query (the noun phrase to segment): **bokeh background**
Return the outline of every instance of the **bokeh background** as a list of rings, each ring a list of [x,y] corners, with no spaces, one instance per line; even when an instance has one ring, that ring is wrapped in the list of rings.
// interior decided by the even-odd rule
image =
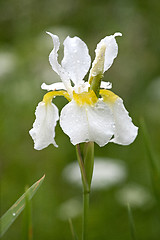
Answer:
[[[56,129],[56,141],[59,146],[58,148],[51,146],[41,151],[33,150],[33,142],[28,132],[35,118],[34,113],[36,105],[42,98],[45,91],[41,90],[40,86],[43,82],[50,83],[61,80],[52,70],[48,61],[48,56],[53,46],[50,37],[44,32],[49,31],[59,36],[62,44],[66,36],[78,36],[85,41],[88,46],[93,60],[96,44],[104,37],[119,31],[123,33],[123,37],[117,38],[119,49],[119,54],[113,65],[105,74],[104,79],[113,83],[113,91],[124,99],[125,106],[129,111],[136,126],[140,126],[140,118],[145,119],[153,146],[158,158],[160,154],[160,73],[159,69],[160,63],[160,20],[159,16],[160,10],[160,2],[156,0],[60,0],[0,0],[0,116],[0,131],[1,211],[2,215],[22,194],[26,185],[31,185],[45,173],[47,178],[32,200],[32,211],[33,233],[34,238],[39,240],[46,239],[72,239],[67,218],[70,214],[73,218],[73,222],[79,236],[81,232],[81,216],[80,211],[82,190],[75,183],[67,180],[64,168],[76,160],[76,156],[74,147],[58,125]],[[126,240],[130,239],[130,232],[126,205],[128,201],[132,208],[138,239],[144,240],[158,240],[160,236],[159,217],[156,202],[151,186],[150,167],[144,145],[141,128],[138,137],[134,143],[129,146],[121,146],[111,143],[102,148],[95,146],[95,157],[100,158],[107,158],[107,160],[125,165],[126,176],[123,180],[100,189],[93,189],[91,196],[89,227],[90,234],[88,239],[97,240],[97,239]],[[23,239],[23,215],[22,213],[2,239],[7,240]],[[54,103],[61,109],[67,101],[62,98],[56,98]],[[59,54],[62,58],[63,44]],[[71,171],[68,175],[75,174]],[[117,175],[113,173],[115,180]]]

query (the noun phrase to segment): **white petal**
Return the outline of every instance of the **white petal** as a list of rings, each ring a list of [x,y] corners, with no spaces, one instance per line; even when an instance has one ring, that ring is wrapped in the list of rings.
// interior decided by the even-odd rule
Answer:
[[[59,75],[60,75],[59,73],[61,70],[61,66],[58,62],[57,57],[58,59],[58,53],[57,53],[59,49],[60,43],[59,39],[57,35],[53,35],[52,33],[47,32],[47,34],[49,34],[52,38],[54,46],[54,47],[49,56],[49,60],[53,70]]]
[[[120,33],[116,33],[112,36],[113,35],[105,37],[102,41],[103,42],[106,44],[105,60],[104,67],[104,72],[108,70],[112,64],[114,60],[117,56],[118,52],[118,47],[117,43],[115,39],[116,36],[122,36],[122,34]]]
[[[108,70],[111,66],[114,60],[117,56],[118,52],[118,46],[115,39],[116,36],[122,36],[122,34],[120,33],[115,33],[114,35],[108,36],[107,36],[98,43],[97,46],[97,47],[95,51],[97,56],[99,52],[101,48],[101,47],[105,45],[106,47],[105,54],[104,69],[103,73]]]
[[[58,62],[57,57],[58,59],[58,55],[57,53],[59,49],[60,44],[58,36],[54,35],[51,33],[47,32],[47,34],[49,34],[52,38],[54,46],[54,47],[49,56],[49,61],[51,65],[53,70],[59,75],[65,86],[68,92],[68,93],[72,95],[72,89],[70,81],[68,74],[62,67]]]
[[[101,81],[101,83],[100,88],[109,89],[113,88],[112,87],[112,83],[108,82]]]
[[[75,145],[79,143],[92,141],[96,142],[99,146],[103,146],[108,143],[112,136],[114,132],[113,127],[113,117],[110,109],[106,104],[101,101],[99,101],[94,107],[88,106],[90,105],[85,105],[81,107],[73,100],[69,103],[62,109],[60,119],[60,124],[62,128],[63,131],[69,136],[71,141],[73,145]]]
[[[44,90],[50,91],[59,90],[66,90],[66,89],[63,83],[62,82],[58,82],[56,83],[55,83],[48,85],[44,83],[41,85],[41,88]]]
[[[35,112],[36,118],[34,124],[33,122],[33,127],[29,132],[29,133],[34,141],[34,147],[36,150],[40,150],[47,147],[50,144],[52,144],[57,147],[57,145],[54,139],[55,135],[55,127],[57,122],[59,118],[58,111],[58,109],[53,103],[45,105],[45,103],[44,102],[40,102],[37,107]]]
[[[90,66],[91,60],[90,55],[89,55],[87,46],[81,39],[77,37],[72,37],[74,38],[67,37],[64,42],[64,57],[62,61],[62,65],[64,69],[68,72],[71,79],[74,83],[75,84],[79,84],[84,77],[88,71]]]
[[[132,123],[132,119],[129,117],[128,112],[125,108],[123,102],[124,101],[120,98],[118,98],[112,107],[113,108],[113,112],[115,123],[115,129],[114,138],[110,141],[112,142],[123,145],[128,145],[132,143],[135,139],[138,133],[138,127],[137,127]]]
[[[88,92],[88,87],[89,89],[90,85],[88,82],[85,82],[82,80],[81,84],[75,85],[73,88],[73,90],[77,93]]]

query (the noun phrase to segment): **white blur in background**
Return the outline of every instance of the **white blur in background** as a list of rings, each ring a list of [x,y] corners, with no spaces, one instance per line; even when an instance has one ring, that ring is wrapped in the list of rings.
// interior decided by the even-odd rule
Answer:
[[[125,165],[123,161],[114,159],[106,158],[95,158],[95,161],[93,173],[92,186],[91,188],[95,190],[102,189],[107,189],[117,184],[119,184],[126,180],[127,174],[127,170]],[[74,184],[80,187],[82,186],[81,179],[80,171],[79,167],[78,162],[74,162],[68,165],[67,165],[63,171],[63,176],[69,183]]]

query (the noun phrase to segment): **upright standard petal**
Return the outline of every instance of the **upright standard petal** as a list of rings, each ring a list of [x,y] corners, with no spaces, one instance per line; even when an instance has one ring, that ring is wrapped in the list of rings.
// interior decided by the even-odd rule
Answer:
[[[73,99],[70,103],[69,103],[62,109],[60,119],[60,124],[63,131],[69,136],[71,141],[73,145],[75,145],[79,143],[92,141],[96,142],[99,146],[103,146],[108,143],[112,136],[114,132],[113,119],[112,113],[110,109],[105,103],[100,100],[100,101],[96,103],[94,107],[91,106],[86,104],[80,107]]]
[[[87,45],[79,38],[77,37],[72,37],[74,38],[67,37],[64,42],[64,57],[62,61],[62,65],[64,69],[68,72],[71,79],[74,83],[76,85],[82,84],[81,83],[81,81],[87,73],[89,69],[91,63],[91,59],[89,54],[88,51]]]
[[[111,108],[112,107],[114,117],[115,125],[115,129],[114,138],[110,141],[112,142],[123,145],[128,145],[132,143],[135,139],[138,133],[138,127],[135,126],[132,122],[132,120],[124,106],[123,101],[122,99],[118,97],[116,101],[112,104]]]
[[[118,47],[117,43],[115,39],[116,36],[122,36],[122,34],[120,33],[115,33],[114,35],[108,36],[107,36],[98,43],[95,52],[96,54],[95,59],[92,64],[92,69],[91,67],[89,79],[93,76],[95,76],[99,74],[102,74],[110,68],[114,60],[117,56],[118,52]]]
[[[57,147],[57,145],[54,139],[55,135],[55,127],[57,122],[59,118],[58,112],[58,108],[52,103],[45,104],[44,102],[40,102],[37,107],[35,112],[36,118],[34,124],[33,122],[33,127],[29,132],[29,133],[34,141],[34,147],[36,150],[40,150],[47,147],[50,144],[52,144]]]
[[[68,73],[64,70],[62,66],[59,64],[57,59],[58,57],[58,53],[57,53],[59,49],[60,44],[58,36],[54,35],[51,33],[47,32],[47,34],[49,34],[52,38],[54,46],[54,47],[49,56],[49,61],[51,65],[53,70],[59,75],[65,86],[69,94],[72,95],[72,89]]]
[[[103,38],[99,44],[105,44],[106,46],[105,58],[104,67],[104,72],[108,70],[111,66],[112,65],[114,60],[117,56],[118,52],[118,45],[115,39],[115,37],[119,36],[123,36],[122,35],[121,33],[115,33],[114,35],[108,36],[107,35],[104,39]]]

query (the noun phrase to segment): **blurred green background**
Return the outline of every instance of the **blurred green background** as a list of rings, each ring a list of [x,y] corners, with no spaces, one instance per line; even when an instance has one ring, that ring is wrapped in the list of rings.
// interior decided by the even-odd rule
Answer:
[[[113,83],[113,91],[124,99],[125,106],[129,111],[135,125],[139,126],[139,118],[144,118],[147,124],[150,135],[157,157],[160,155],[160,74],[159,70],[160,62],[160,20],[159,16],[160,10],[160,2],[156,0],[81,0],[0,0],[0,107],[1,111],[0,124],[0,146],[1,196],[1,215],[23,194],[26,185],[31,185],[45,173],[46,178],[43,184],[34,197],[32,202],[33,232],[34,239],[40,240],[45,239],[71,239],[71,235],[68,222],[61,218],[59,212],[60,206],[72,198],[81,202],[81,189],[67,182],[62,175],[64,167],[73,162],[76,158],[74,146],[70,144],[69,139],[62,131],[58,125],[56,129],[56,141],[59,146],[58,148],[51,146],[41,151],[33,150],[33,142],[28,132],[35,118],[34,113],[36,106],[46,92],[40,89],[40,85],[44,82],[50,84],[60,79],[52,70],[48,61],[48,56],[53,46],[50,37],[44,32],[49,31],[59,36],[62,44],[66,36],[79,36],[88,46],[93,61],[96,44],[104,37],[119,31],[123,33],[123,37],[117,38],[119,49],[119,54],[112,67],[105,74],[104,79]],[[130,239],[130,232],[126,206],[118,201],[118,192],[122,191],[129,184],[135,184],[145,191],[150,200],[140,204],[134,203],[135,193],[131,200],[131,204],[137,232],[138,239],[145,240],[160,240],[160,225],[156,202],[151,188],[150,167],[145,150],[141,129],[139,129],[139,134],[135,142],[129,146],[121,146],[111,143],[102,148],[95,146],[95,156],[117,159],[125,164],[127,171],[127,178],[121,184],[99,190],[93,190],[91,196],[89,227],[90,234],[88,239],[97,240],[97,239],[126,240]],[[23,239],[23,219],[22,214],[3,237],[4,240],[12,240]],[[77,215],[72,220],[79,236],[81,232],[81,214]],[[54,103],[61,109],[67,101],[62,98],[56,98]],[[138,193],[141,202],[143,197]],[[59,53],[63,54],[63,46]]]

